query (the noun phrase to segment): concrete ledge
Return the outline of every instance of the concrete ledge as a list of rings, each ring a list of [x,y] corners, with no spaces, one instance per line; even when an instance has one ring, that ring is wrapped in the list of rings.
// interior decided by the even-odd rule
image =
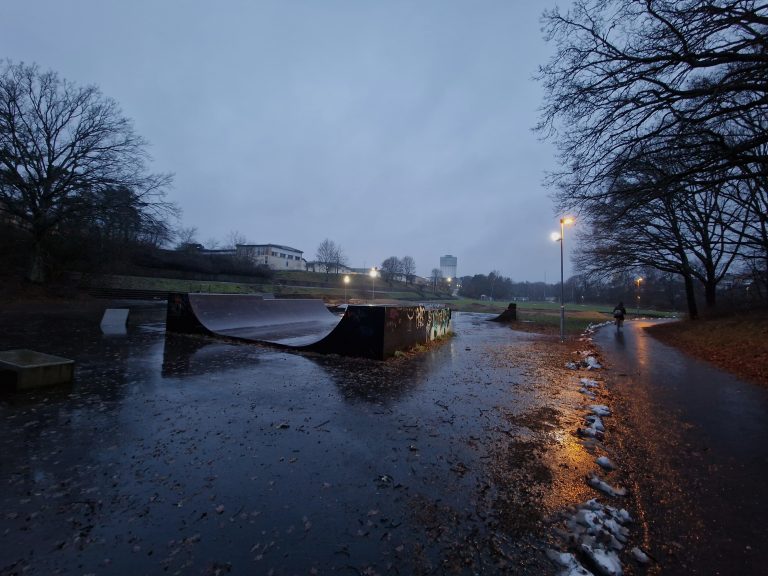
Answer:
[[[56,356],[24,349],[0,351],[0,389],[4,390],[19,391],[71,383],[74,376],[74,361]]]

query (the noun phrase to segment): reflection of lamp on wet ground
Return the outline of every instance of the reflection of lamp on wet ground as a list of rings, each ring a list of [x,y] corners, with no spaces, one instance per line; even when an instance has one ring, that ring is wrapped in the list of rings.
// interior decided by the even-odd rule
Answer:
[[[643,278],[642,277],[638,277],[635,282],[636,284],[636,291],[637,311],[637,315],[639,318],[640,312],[640,294],[641,284],[643,280]]]
[[[347,293],[347,285],[348,285],[350,281],[350,277],[346,274],[343,278],[344,288],[344,294],[345,304],[348,304]]]
[[[565,318],[564,295],[564,271],[563,267],[564,243],[564,226],[567,224],[572,224],[575,220],[571,218],[560,218],[560,233],[552,233],[551,238],[553,241],[560,242],[560,265],[561,279],[560,302],[560,339],[563,343],[565,339],[564,330]]]
[[[370,270],[370,274],[372,281],[372,301],[375,301],[375,280],[378,273],[377,269],[378,268],[374,267]]]

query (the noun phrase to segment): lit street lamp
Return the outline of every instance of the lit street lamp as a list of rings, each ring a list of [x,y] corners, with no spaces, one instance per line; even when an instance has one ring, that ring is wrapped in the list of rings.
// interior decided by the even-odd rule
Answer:
[[[552,233],[551,238],[554,241],[560,242],[560,265],[561,279],[560,302],[560,339],[562,343],[565,339],[564,331],[565,319],[564,294],[564,266],[563,262],[564,250],[564,226],[567,224],[572,224],[575,220],[572,218],[560,218],[560,234]]]
[[[641,284],[643,280],[643,278],[642,277],[638,277],[635,282],[636,284],[636,291],[637,313],[638,318],[640,314],[640,296]]]
[[[375,266],[371,269],[369,274],[372,280],[372,301],[375,301],[375,280],[378,274],[377,268]]]
[[[350,281],[350,277],[346,274],[343,278],[344,288],[344,294],[345,304],[348,304],[347,293],[347,285],[348,285]]]

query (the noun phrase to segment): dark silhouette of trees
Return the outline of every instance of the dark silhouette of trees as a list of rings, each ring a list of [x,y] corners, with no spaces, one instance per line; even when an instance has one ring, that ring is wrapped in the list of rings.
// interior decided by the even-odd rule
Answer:
[[[131,122],[124,117],[114,101],[103,96],[95,86],[79,87],[62,79],[55,72],[41,72],[37,66],[5,62],[0,69],[0,210],[30,236],[33,248],[28,274],[29,279],[39,283],[46,279],[46,254],[54,238],[61,238],[66,233],[97,233],[103,236],[158,243],[169,238],[171,232],[165,220],[174,213],[174,207],[162,200],[171,180],[171,175],[151,174],[147,169],[146,142],[134,132]]]
[[[576,0],[566,14],[556,9],[543,13],[546,37],[558,47],[555,55],[538,73],[546,91],[538,132],[556,141],[563,169],[549,176],[559,211],[577,212],[592,245],[584,249],[581,262],[611,273],[646,264],[681,276],[687,287],[690,316],[696,317],[693,280],[703,283],[706,303],[714,306],[716,287],[734,263],[751,262],[764,269],[763,282],[768,280],[764,184],[768,171],[768,131],[764,130],[768,103],[768,5],[749,0]]]
[[[486,297],[490,299],[505,299],[513,296],[513,283],[509,278],[505,277],[498,271],[494,270],[487,275],[480,274],[469,277],[468,276],[460,278],[460,287],[459,294],[464,297],[479,299],[482,297]],[[531,296],[529,291],[526,287],[520,289],[521,293],[520,296]],[[534,295],[533,299],[537,299]]]
[[[724,174],[723,170],[765,158],[763,148],[768,141],[768,132],[739,130],[737,123],[746,110],[750,117],[765,117],[768,107],[768,6],[752,0],[577,0],[565,15],[556,9],[543,13],[546,38],[558,47],[555,56],[538,72],[546,93],[538,130],[545,135],[554,134],[565,170],[553,176],[553,182],[569,190],[576,200],[582,193],[596,194],[595,187],[610,182],[617,168],[625,161],[634,159],[638,144],[651,154],[679,147],[680,134],[697,135],[697,140],[688,139],[682,152],[694,160],[677,178],[711,181]],[[741,177],[738,171],[726,177]]]
[[[395,280],[397,280],[403,273],[403,266],[401,261],[395,256],[391,256],[383,261],[379,270],[383,280],[390,284]]]

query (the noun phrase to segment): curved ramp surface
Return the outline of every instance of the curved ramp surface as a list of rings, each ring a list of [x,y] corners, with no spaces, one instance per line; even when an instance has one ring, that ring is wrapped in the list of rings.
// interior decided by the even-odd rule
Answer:
[[[207,334],[248,341],[264,343],[287,348],[381,359],[390,357],[400,350],[406,350],[418,344],[423,344],[448,334],[451,312],[446,306],[411,305],[407,306],[349,306],[342,317],[329,312],[322,300],[264,300],[255,295],[187,294],[172,293],[168,297],[166,330],[171,332]]]

